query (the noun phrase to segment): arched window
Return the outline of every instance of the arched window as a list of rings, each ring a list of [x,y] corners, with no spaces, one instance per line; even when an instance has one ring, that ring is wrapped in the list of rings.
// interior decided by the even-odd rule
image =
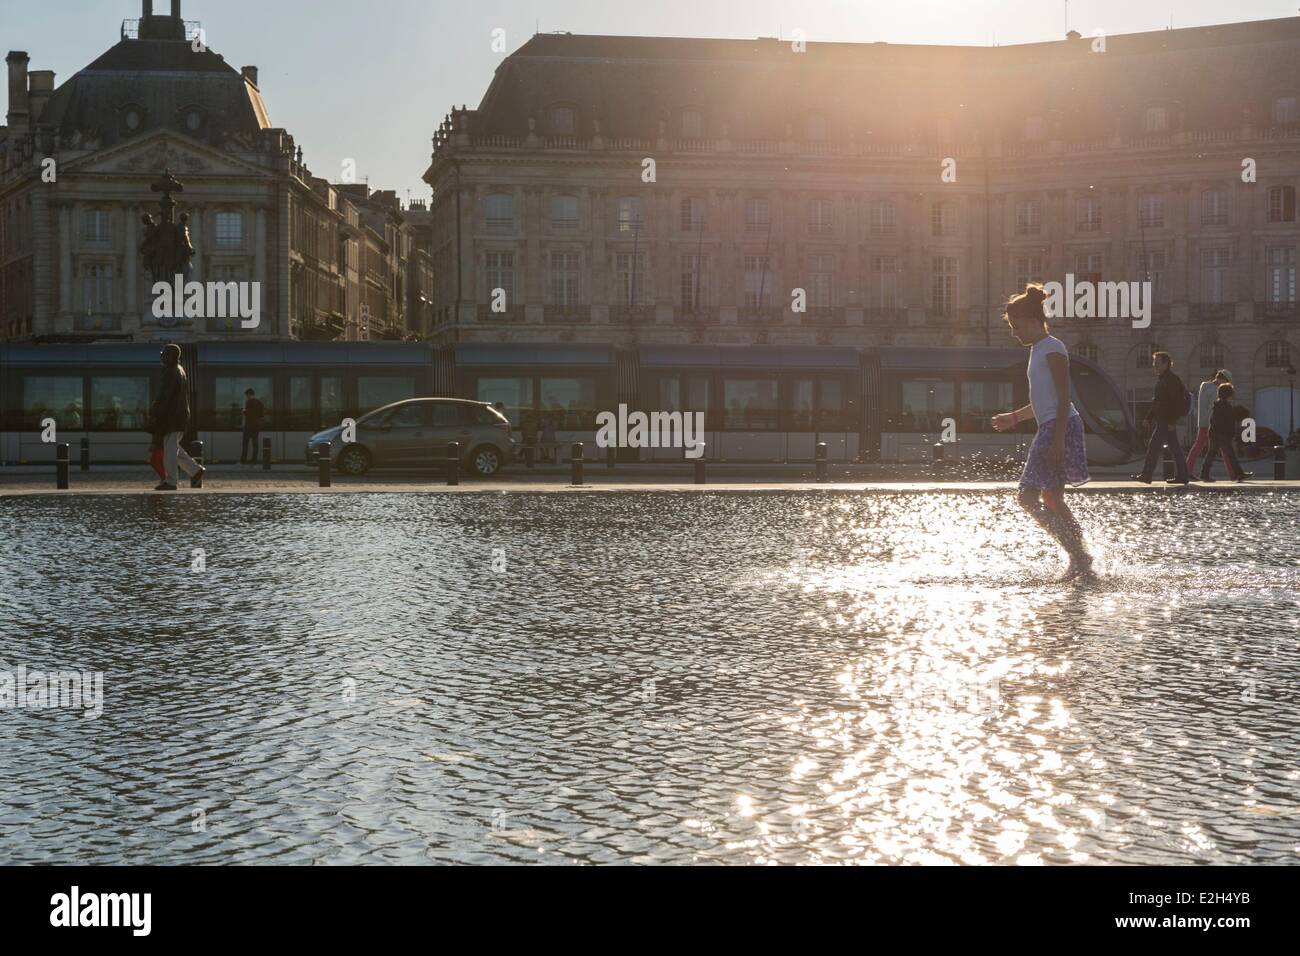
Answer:
[[[549,119],[549,132],[554,135],[572,135],[576,132],[577,120],[576,111],[572,106],[564,105],[558,105],[551,108]]]
[[[1201,344],[1198,350],[1198,362],[1200,370],[1211,371],[1223,368],[1226,364],[1226,349],[1218,342],[1207,342]]]
[[[1135,348],[1135,356],[1134,367],[1137,369],[1151,369],[1153,362],[1153,356],[1156,351],[1163,351],[1156,343],[1146,343]]]
[[[1146,132],[1155,133],[1167,131],[1168,127],[1168,110],[1163,106],[1151,106],[1146,109],[1144,127]]]
[[[1087,342],[1077,345],[1074,351],[1075,355],[1084,360],[1094,363],[1099,362],[1099,347],[1094,343]]]
[[[698,109],[689,108],[682,110],[680,117],[681,135],[685,138],[702,138],[704,126],[702,113]]]
[[[1292,364],[1292,354],[1290,344],[1285,341],[1274,341],[1265,344],[1265,368],[1286,368]]]
[[[1300,107],[1295,95],[1277,97],[1274,102],[1273,121],[1278,124],[1287,124],[1300,122]]]
[[[1296,192],[1294,186],[1287,185],[1271,186],[1268,192],[1268,206],[1267,217],[1269,222],[1294,222],[1296,218]]]
[[[513,205],[513,197],[508,194],[499,193],[486,196],[485,203],[485,225],[489,232],[508,232],[513,231],[515,223]]]

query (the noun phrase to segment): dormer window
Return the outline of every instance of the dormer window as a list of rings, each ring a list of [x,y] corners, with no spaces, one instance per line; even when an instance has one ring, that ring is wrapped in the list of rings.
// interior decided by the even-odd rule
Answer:
[[[555,135],[572,135],[576,132],[577,120],[576,111],[572,106],[562,105],[551,108],[550,114],[550,132]]]
[[[203,110],[197,107],[186,107],[181,114],[183,127],[188,132],[192,134],[198,133],[202,131],[206,124],[206,116]]]
[[[695,109],[687,109],[682,111],[680,118],[681,134],[684,138],[702,138],[704,126],[702,113]]]
[[[1164,132],[1168,130],[1168,112],[1164,106],[1153,106],[1146,109],[1145,116],[1145,131],[1149,133]]]
[[[128,104],[122,108],[120,113],[122,128],[128,134],[132,134],[138,131],[143,127],[145,119],[145,112],[142,106],[134,104]]]
[[[810,142],[824,142],[827,138],[827,123],[824,115],[817,113],[813,113],[807,119],[806,127],[807,139]]]
[[[1024,140],[1031,142],[1040,142],[1046,138],[1046,124],[1045,119],[1041,116],[1032,116],[1027,118],[1024,123]]]

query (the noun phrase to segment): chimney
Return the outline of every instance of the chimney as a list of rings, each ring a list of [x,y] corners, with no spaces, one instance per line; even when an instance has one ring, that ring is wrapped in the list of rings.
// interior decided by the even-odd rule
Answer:
[[[142,10],[141,15],[142,19],[152,16],[152,0],[142,0]]]
[[[7,123],[12,130],[25,129],[29,122],[28,66],[29,58],[28,53],[21,51],[10,51],[5,59],[8,67],[9,91]]]
[[[29,72],[29,98],[30,122],[32,127],[38,126],[44,105],[54,90],[55,71],[49,70],[41,70]]]
[[[258,84],[258,67],[254,65],[246,65],[241,68],[241,73],[245,79],[249,81],[256,88]]]
[[[177,19],[181,19],[181,5],[180,0],[171,0],[171,16]]]

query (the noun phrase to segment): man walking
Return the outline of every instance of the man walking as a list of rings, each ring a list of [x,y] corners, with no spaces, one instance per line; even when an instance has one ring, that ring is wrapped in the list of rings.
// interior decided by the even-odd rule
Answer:
[[[254,389],[248,388],[245,392],[245,404],[243,412],[243,428],[240,464],[252,463],[256,465],[258,457],[258,436],[260,432],[265,411],[263,403],[255,395]]]
[[[1198,458],[1209,443],[1212,408],[1218,396],[1218,390],[1221,385],[1231,383],[1230,373],[1225,369],[1218,369],[1213,378],[1200,384],[1197,395],[1197,422],[1198,428],[1196,437],[1187,457],[1187,466],[1189,473],[1196,473]],[[1226,451],[1221,448],[1223,460],[1229,471],[1229,476],[1234,475]],[[1207,463],[1207,467],[1212,467],[1212,458]]]
[[[1156,380],[1154,400],[1145,424],[1153,426],[1141,474],[1129,476],[1135,480],[1149,484],[1164,447],[1168,445],[1176,465],[1177,475],[1173,482],[1186,485],[1190,482],[1189,470],[1177,437],[1177,422],[1187,411],[1187,393],[1181,380],[1172,370],[1172,359],[1166,351],[1153,352],[1152,365]]]
[[[160,354],[163,369],[161,387],[151,409],[151,431],[163,434],[163,448],[164,478],[154,491],[177,491],[177,464],[190,476],[202,475],[205,469],[198,465],[179,444],[188,426],[190,411],[187,376],[180,364],[181,351],[179,345],[166,344]]]

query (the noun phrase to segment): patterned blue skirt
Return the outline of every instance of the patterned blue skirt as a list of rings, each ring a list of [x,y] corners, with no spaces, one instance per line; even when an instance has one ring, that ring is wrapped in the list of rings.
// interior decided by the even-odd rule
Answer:
[[[1053,464],[1048,457],[1059,418],[1040,425],[1030,447],[1019,485],[1020,489],[1061,489],[1066,484],[1081,485],[1089,481],[1083,424],[1079,414],[1073,414],[1068,417],[1065,438],[1063,460],[1060,464]]]

